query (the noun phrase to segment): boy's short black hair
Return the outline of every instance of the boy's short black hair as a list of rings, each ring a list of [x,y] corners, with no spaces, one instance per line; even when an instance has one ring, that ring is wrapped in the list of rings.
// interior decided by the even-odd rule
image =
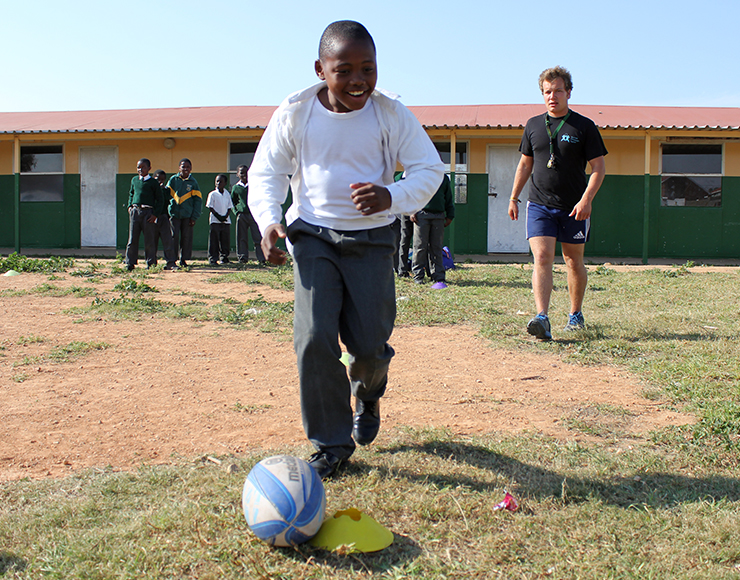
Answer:
[[[236,170],[238,174],[241,170],[243,168],[248,170],[249,168],[248,166],[244,164],[240,164]]]
[[[319,46],[319,61],[331,53],[336,43],[340,41],[367,41],[372,45],[374,52],[376,49],[373,38],[364,26],[356,21],[347,20],[334,22],[327,26],[322,35]]]
[[[147,158],[142,158],[138,161],[137,165],[139,163],[145,163],[150,169],[151,167],[151,163],[149,159]]]
[[[184,158],[180,160],[179,165],[181,165],[186,162],[192,166],[192,162],[188,158]]]
[[[228,177],[224,174],[218,174],[216,177],[217,180],[221,178],[223,178],[224,181],[228,182]]]
[[[160,175],[164,175],[166,178],[166,173],[165,171],[161,169],[157,169],[153,174],[155,178]]]

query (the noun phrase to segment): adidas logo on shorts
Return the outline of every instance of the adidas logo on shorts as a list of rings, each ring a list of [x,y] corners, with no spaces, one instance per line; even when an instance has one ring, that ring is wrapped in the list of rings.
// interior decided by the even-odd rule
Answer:
[[[574,240],[581,240],[585,239],[585,236],[583,232],[582,231],[578,231],[573,237]]]

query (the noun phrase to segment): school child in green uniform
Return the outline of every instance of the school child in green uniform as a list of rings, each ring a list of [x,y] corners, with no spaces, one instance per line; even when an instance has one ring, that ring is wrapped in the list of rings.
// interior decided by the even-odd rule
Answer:
[[[192,258],[193,228],[202,211],[202,196],[197,181],[191,176],[192,164],[189,159],[185,158],[180,161],[178,175],[172,176],[167,184],[171,198],[169,206],[169,213],[175,254],[179,256],[179,267],[187,267],[187,261]]]

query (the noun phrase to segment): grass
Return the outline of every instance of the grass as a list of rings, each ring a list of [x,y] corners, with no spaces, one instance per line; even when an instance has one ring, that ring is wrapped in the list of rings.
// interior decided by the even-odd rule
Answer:
[[[75,260],[71,258],[58,257],[44,258],[32,258],[15,253],[11,253],[8,257],[4,258],[0,256],[0,274],[12,270],[20,272],[48,273],[63,272],[74,266]]]
[[[166,466],[145,466],[128,474],[100,468],[60,480],[11,482],[0,486],[0,578],[381,578],[440,579],[444,578],[719,579],[740,577],[740,333],[737,323],[740,288],[737,269],[708,273],[690,263],[666,270],[619,271],[603,266],[592,268],[585,304],[587,330],[573,335],[562,334],[568,307],[565,274],[557,268],[551,311],[554,341],[535,342],[522,330],[533,311],[530,270],[516,265],[463,265],[448,274],[449,290],[437,292],[400,280],[397,285],[398,325],[472,325],[496,348],[553,355],[575,365],[608,365],[634,373],[642,382],[646,396],[697,416],[697,424],[654,432],[647,442],[615,447],[630,411],[617,405],[583,402],[580,409],[562,420],[575,432],[598,436],[602,443],[563,442],[534,435],[463,438],[438,429],[401,430],[390,443],[359,449],[340,476],[326,483],[329,512],[356,506],[394,531],[395,544],[376,554],[341,555],[303,546],[293,549],[269,549],[246,530],[239,496],[247,470],[266,454],[286,452],[305,457],[308,447],[257,450],[227,461],[240,467],[236,474],[209,463],[174,457]],[[96,296],[86,311],[107,318],[151,315],[214,321],[289,335],[293,303],[272,303],[261,296],[245,302],[234,298],[210,304],[202,297],[177,305],[154,299],[155,288],[121,270],[115,298]],[[222,274],[210,280],[291,289],[290,269],[254,268]],[[492,511],[508,490],[521,504],[519,512]],[[235,402],[233,411],[264,416],[267,410]],[[44,343],[41,336],[17,338],[16,344]]]
[[[110,348],[109,344],[102,342],[90,342],[74,341],[65,345],[54,347],[47,354],[38,356],[26,356],[12,366],[16,367],[47,363],[54,364],[66,363],[81,357],[90,352]]]
[[[394,545],[379,553],[344,556],[303,545],[293,549],[270,549],[249,534],[241,512],[240,493],[245,474],[264,452],[233,459],[240,469],[233,474],[207,462],[141,468],[133,473],[93,470],[64,480],[5,484],[0,492],[0,542],[9,548],[0,558],[12,577],[79,578],[421,578],[735,578],[740,560],[740,489],[736,478],[700,468],[687,472],[682,458],[643,448],[615,454],[598,447],[564,444],[532,436],[509,439],[458,439],[441,430],[405,431],[388,444],[359,450],[340,477],[326,483],[329,512],[355,506],[395,532]],[[493,511],[507,489],[521,502],[519,512]],[[300,455],[307,450],[283,449]]]

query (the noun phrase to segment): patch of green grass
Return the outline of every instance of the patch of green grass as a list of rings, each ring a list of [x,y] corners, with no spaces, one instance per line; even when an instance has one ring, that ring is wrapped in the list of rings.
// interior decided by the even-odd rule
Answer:
[[[12,270],[19,272],[47,273],[64,272],[70,268],[74,267],[75,260],[71,258],[60,257],[40,258],[32,258],[15,253],[11,253],[8,257],[4,258],[0,257],[0,274]]]
[[[153,298],[144,297],[139,294],[129,296],[122,295],[116,298],[106,299],[99,297],[94,298],[90,306],[86,307],[73,307],[66,311],[73,314],[93,314],[115,320],[135,320],[144,315],[148,315],[162,313],[173,307],[171,303],[159,301]]]
[[[155,288],[142,281],[137,282],[136,280],[130,278],[128,279],[124,279],[113,287],[113,291],[118,291],[122,293],[128,293],[139,294],[149,292],[157,292],[159,291]]]
[[[398,324],[419,325],[466,323],[473,326],[496,347],[557,355],[567,362],[585,365],[610,365],[628,369],[643,380],[646,392],[653,398],[663,397],[699,415],[700,420],[689,437],[681,428],[681,436],[699,449],[708,445],[718,451],[706,454],[706,458],[721,458],[736,449],[740,433],[740,421],[736,420],[735,401],[740,400],[740,329],[737,325],[737,305],[740,301],[740,286],[735,268],[720,273],[689,270],[691,263],[678,269],[688,273],[667,277],[658,269],[619,272],[603,268],[591,273],[584,307],[587,329],[576,336],[563,334],[569,302],[566,277],[562,265],[555,273],[550,317],[553,325],[553,342],[538,342],[525,335],[527,319],[535,314],[531,290],[531,272],[514,265],[463,266],[447,273],[449,289],[438,292],[400,280],[397,285]]]
[[[18,297],[30,294],[34,294],[51,297],[62,297],[66,296],[89,297],[98,294],[94,288],[74,286],[64,288],[45,282],[34,287],[28,290],[13,290],[7,289],[0,292],[0,295],[10,297]]]
[[[15,367],[48,363],[59,364],[69,362],[81,357],[90,352],[98,350],[105,350],[111,346],[103,342],[92,342],[72,341],[66,345],[58,346],[53,348],[46,354],[32,357],[26,356],[20,361],[14,364]]]
[[[21,346],[25,346],[31,344],[36,344],[45,342],[47,340],[43,337],[34,335],[30,335],[26,336],[20,336],[15,342],[16,345]]]
[[[84,266],[78,267],[69,274],[73,276],[87,278],[94,280],[98,280],[109,276],[103,271],[103,267],[97,262],[90,261]]]
[[[232,407],[234,411],[242,413],[253,414],[263,413],[263,412],[272,408],[272,405],[267,404],[255,405],[249,404],[245,405],[238,401]]]
[[[694,469],[687,474],[681,455],[668,456],[648,447],[615,453],[602,449],[536,437],[455,439],[441,430],[407,431],[381,444],[358,450],[339,476],[326,482],[328,514],[353,506],[394,532],[394,544],[378,553],[343,555],[304,545],[293,548],[270,548],[249,533],[241,508],[241,489],[247,472],[260,458],[277,453],[308,455],[307,447],[264,450],[228,460],[239,466],[237,473],[227,473],[218,466],[196,462],[142,468],[129,474],[98,469],[62,480],[12,482],[0,488],[0,544],[7,546],[4,558],[19,577],[72,578],[295,578],[330,579],[399,578],[415,579],[478,578],[681,579],[698,578],[735,578],[740,560],[740,491],[737,468]],[[508,490],[521,504],[518,512],[493,511]]]
[[[260,295],[241,304],[225,303],[211,308],[212,318],[216,320],[239,326],[254,328],[262,332],[284,332],[289,330],[292,324],[293,308],[293,302],[269,302]]]
[[[22,373],[18,373],[11,376],[11,379],[13,382],[20,383],[24,382],[28,377],[29,376],[25,373],[20,372]]]
[[[293,272],[292,265],[288,264],[280,266],[269,266],[247,265],[240,264],[241,268],[237,271],[220,274],[209,279],[207,282],[215,284],[240,282],[249,285],[264,285],[276,289],[289,291],[293,291]]]

